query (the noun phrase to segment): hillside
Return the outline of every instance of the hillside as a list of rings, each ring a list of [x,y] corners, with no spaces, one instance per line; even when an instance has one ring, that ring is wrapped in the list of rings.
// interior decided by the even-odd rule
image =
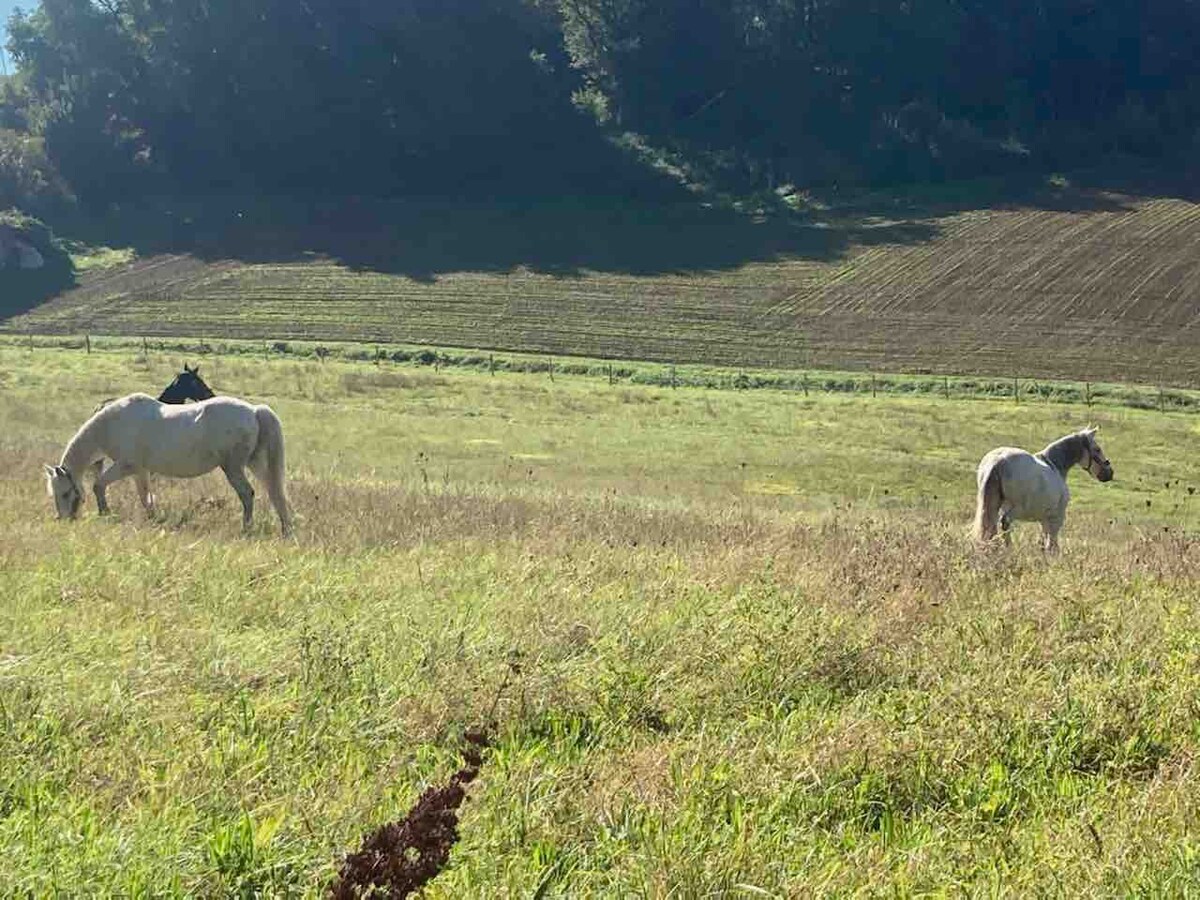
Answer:
[[[1200,385],[1200,203],[1178,196],[1064,189],[1005,203],[917,206],[892,200],[793,214],[747,215],[690,205],[465,206],[436,203],[338,204],[215,214],[204,220],[176,218],[136,244],[139,257],[129,263],[81,273],[77,287],[0,323],[0,331],[390,341],[683,362],[700,361],[743,366],[815,367],[1126,380],[1188,386]]]

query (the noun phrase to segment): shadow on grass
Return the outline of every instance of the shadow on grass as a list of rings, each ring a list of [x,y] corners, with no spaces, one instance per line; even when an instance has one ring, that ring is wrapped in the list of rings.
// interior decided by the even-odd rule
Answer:
[[[1110,167],[1062,178],[1034,174],[905,188],[847,196],[825,191],[797,210],[773,192],[746,204],[754,213],[708,202],[664,177],[614,177],[613,195],[591,195],[489,200],[389,199],[354,197],[216,197],[158,199],[54,222],[60,236],[83,244],[133,248],[142,259],[170,254],[185,255],[195,261],[290,264],[329,259],[355,271],[402,275],[426,282],[452,272],[503,273],[524,270],[569,278],[590,271],[644,276],[729,271],[750,263],[801,259],[835,261],[858,245],[913,244],[934,240],[941,231],[938,219],[964,210],[1030,208],[1081,213],[1130,210],[1135,199],[1152,195],[1200,199],[1200,178],[1112,163]],[[69,273],[49,273],[3,294],[0,323],[75,284]],[[152,290],[188,277],[181,263],[108,270],[123,291]]]
[[[37,270],[23,270],[12,267],[0,268],[0,322],[21,315],[60,293],[76,285],[76,277],[68,257],[64,254],[46,257],[46,266]]]
[[[113,211],[104,217],[59,227],[74,239],[111,245],[132,244],[141,257],[182,252],[208,261],[229,260],[251,263],[295,263],[329,258],[355,270],[404,275],[425,281],[450,272],[504,273],[522,268],[569,278],[588,270],[646,275],[734,269],[749,262],[791,258],[836,259],[853,244],[925,241],[935,236],[936,228],[926,223],[830,225],[799,214],[748,214],[708,206],[691,197],[649,201],[614,198],[574,198],[565,200],[472,202],[351,198],[321,199],[288,198],[179,200]]]
[[[1130,212],[1138,200],[1150,198],[1168,198],[1200,203],[1200,175],[1183,165],[1151,166],[1144,161],[1118,160],[1101,165],[1064,174],[1026,172],[997,177],[932,184],[913,185],[841,198],[834,194],[821,195],[831,208],[850,216],[901,216],[913,218],[936,218],[979,209],[1033,209],[1066,213]]]

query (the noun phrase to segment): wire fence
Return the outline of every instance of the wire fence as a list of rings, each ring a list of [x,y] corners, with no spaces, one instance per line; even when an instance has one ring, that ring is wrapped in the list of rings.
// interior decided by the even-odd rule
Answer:
[[[824,394],[855,395],[883,398],[902,396],[940,397],[947,400],[986,399],[1015,403],[1054,403],[1114,406],[1169,412],[1200,412],[1200,390],[1082,380],[1040,379],[1017,375],[1004,377],[942,373],[907,374],[752,368],[710,367],[692,363],[638,362],[553,356],[530,353],[371,344],[327,344],[310,341],[268,341],[244,339],[198,340],[29,334],[0,336],[0,342],[22,346],[32,352],[40,348],[106,352],[120,350],[201,356],[212,355],[324,362],[331,359],[387,365],[398,365],[505,373],[545,374],[552,382],[556,376],[578,376],[604,379],[610,386],[627,385],[725,390],[779,390],[813,396]]]

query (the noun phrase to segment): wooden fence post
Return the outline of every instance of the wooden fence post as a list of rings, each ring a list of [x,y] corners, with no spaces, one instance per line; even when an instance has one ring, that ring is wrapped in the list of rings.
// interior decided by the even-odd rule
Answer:
[[[1015,377],[1013,379],[1013,394],[1015,403],[1019,405],[1020,401],[1019,388],[1019,379]]]
[[[950,396],[949,391],[948,376],[944,376],[943,383],[943,388],[944,398],[948,400]]]
[[[607,367],[608,382],[610,386],[614,384],[614,378],[613,367],[610,362]]]
[[[877,388],[876,377],[874,373],[872,373],[871,380],[871,387],[872,397],[875,398],[877,397]]]
[[[87,354],[91,354],[90,335],[85,335],[85,346]]]

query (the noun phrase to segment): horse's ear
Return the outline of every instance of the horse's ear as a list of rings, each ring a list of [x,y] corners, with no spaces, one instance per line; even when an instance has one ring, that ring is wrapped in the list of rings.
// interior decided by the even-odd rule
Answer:
[[[184,373],[195,374],[195,370],[194,370],[186,363],[184,363]]]
[[[48,476],[54,476],[57,472],[57,466],[49,464],[43,464],[45,473]]]
[[[1097,433],[1099,429],[1099,425],[1090,425],[1084,430],[1089,434],[1093,435]]]

